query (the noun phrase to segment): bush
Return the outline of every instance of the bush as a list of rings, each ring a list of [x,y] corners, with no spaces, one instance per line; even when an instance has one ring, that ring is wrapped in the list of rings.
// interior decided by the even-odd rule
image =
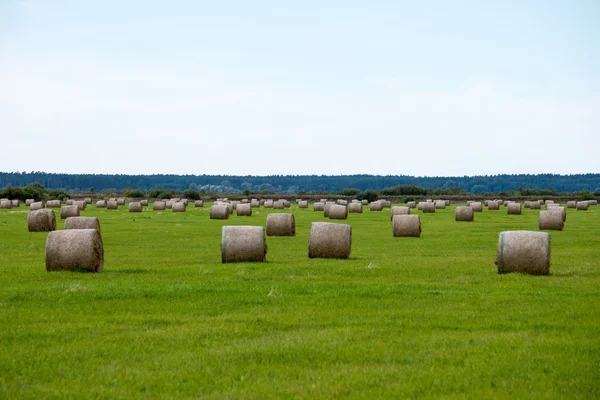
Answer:
[[[594,200],[594,195],[590,192],[588,191],[578,192],[578,198],[580,201],[589,200]]]
[[[124,190],[123,193],[125,197],[134,198],[140,198],[144,197],[144,193],[142,190],[136,189],[131,189],[127,190]]]
[[[186,190],[184,191],[183,192],[183,197],[188,199],[189,200],[200,200],[200,195],[197,191],[191,190]]]
[[[379,194],[377,191],[373,190],[367,190],[357,195],[356,198],[359,200],[367,200],[370,202],[376,201],[379,196]]]
[[[344,188],[340,193],[341,195],[346,196],[355,196],[361,193],[360,189],[352,188]]]

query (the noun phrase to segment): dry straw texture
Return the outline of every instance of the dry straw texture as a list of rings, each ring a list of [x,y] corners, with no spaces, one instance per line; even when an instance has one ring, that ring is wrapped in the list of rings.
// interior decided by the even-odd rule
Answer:
[[[75,205],[65,205],[67,206],[62,206],[60,212],[60,217],[61,219],[65,219],[69,217],[79,216],[80,212],[79,208]]]
[[[125,198],[117,198],[117,204],[120,205],[125,205]]]
[[[564,222],[563,222],[561,212],[545,211],[540,211],[538,222],[538,230],[562,230],[564,226]]]
[[[12,209],[12,202],[9,200],[3,200],[1,201],[0,202],[0,208],[5,209]]]
[[[70,199],[66,200],[66,205],[74,205],[74,200]]]
[[[109,209],[118,209],[118,202],[115,200],[108,200],[106,208]]]
[[[95,229],[100,231],[100,224],[98,218],[94,217],[70,217],[65,220],[64,228],[65,230],[72,229]]]
[[[133,202],[129,203],[129,212],[141,212],[143,211],[143,207],[141,203],[142,202]]]
[[[374,201],[369,204],[369,207],[370,211],[382,211],[383,209],[383,203],[380,201]]]
[[[52,231],[48,235],[45,254],[47,271],[66,270],[76,271],[82,269],[92,272],[99,272],[103,271],[104,251],[101,236],[99,230],[93,229],[74,229],[75,230]]]
[[[576,208],[577,204],[577,201],[568,201],[567,203],[567,207],[570,208]]]
[[[106,208],[107,204],[108,203],[104,200],[100,200],[96,202],[96,207],[99,208]]]
[[[361,202],[355,203],[354,202],[349,205],[349,212],[352,213],[362,213],[363,211],[363,206]]]
[[[44,208],[44,204],[43,201],[39,201],[41,202],[34,202],[29,205],[31,211],[43,209]]]
[[[264,229],[262,226],[222,226],[221,254],[223,263],[236,262],[264,262],[266,258],[267,248]]]
[[[335,202],[339,205],[347,206],[348,203],[347,200],[341,199],[339,199]]]
[[[228,219],[230,214],[227,205],[221,204],[217,204],[210,207],[210,219],[218,219],[222,220],[224,219]]]
[[[420,215],[394,215],[392,220],[393,236],[396,237],[420,237],[421,233]]]
[[[541,209],[541,203],[538,201],[533,201],[531,202],[530,203],[530,208],[533,209]]]
[[[350,258],[352,233],[352,226],[345,224],[340,224],[320,222],[313,222],[311,226],[308,253],[309,258],[333,258],[346,259]]]
[[[394,215],[410,215],[410,208],[406,206],[392,206],[391,209],[390,216],[390,220],[393,220]]]
[[[560,213],[563,221],[564,223],[566,220],[566,208],[558,205],[556,204],[557,205],[552,205],[548,207],[547,211],[556,212]]]
[[[172,212],[185,212],[186,210],[186,205],[183,201],[179,201],[172,204]]]
[[[28,214],[27,220],[28,228],[29,232],[45,232],[54,231],[56,228],[56,218],[54,212],[51,210],[42,208],[37,210],[31,211]]]
[[[146,207],[150,204],[149,203],[147,199],[142,199],[141,201],[140,199],[140,204],[145,207]]]
[[[324,211],[325,203],[323,202],[315,202],[313,205],[314,212],[315,211]]]
[[[239,203],[236,208],[236,212],[238,216],[252,216],[252,209],[250,204],[248,203]]]
[[[499,210],[500,207],[499,206],[500,203],[498,201],[494,200],[493,201],[489,201],[487,207],[488,205],[488,210]]]
[[[468,205],[473,209],[474,212],[482,212],[483,210],[483,206],[481,202],[472,202]]]
[[[271,214],[267,216],[266,223],[266,232],[267,236],[295,236],[295,218],[293,214],[283,213],[281,214]]]
[[[162,201],[155,201],[153,204],[153,209],[156,210],[165,210],[166,208],[166,202]]]
[[[298,202],[298,208],[303,209],[309,208],[308,207],[308,201],[304,200],[302,200]]]
[[[252,208],[256,208],[260,207],[260,201],[257,199],[251,199],[250,203]]]
[[[32,199],[26,199],[25,202],[25,206],[29,206],[36,200]]]
[[[204,206],[204,201],[202,200],[197,200],[194,202],[194,206],[198,208],[200,208]]]
[[[274,202],[273,200],[269,199],[267,200],[265,200],[263,205],[265,209],[266,208],[273,208]]]
[[[361,199],[361,204],[363,205],[367,205],[369,204],[368,200],[364,199],[362,201]]]
[[[506,231],[499,234],[499,238],[496,261],[495,262],[498,268],[498,273],[522,272],[535,275],[547,275],[550,271],[550,234],[543,232],[519,231]]]
[[[423,213],[435,213],[436,208],[434,203],[432,202],[420,202],[419,204]]]
[[[576,209],[579,210],[588,210],[588,202],[586,201],[578,201],[576,205]]]
[[[339,205],[335,204],[330,206],[328,217],[331,219],[340,219],[344,220],[347,219],[348,213],[348,207],[345,205]]]
[[[165,202],[165,205],[166,209],[172,209],[172,207],[174,203],[172,200],[169,200]]]
[[[407,207],[412,208],[410,209],[415,209],[417,206],[416,201],[411,201],[407,202]]]
[[[87,205],[87,203],[83,201],[74,201],[73,204],[74,205],[78,207],[80,211],[82,211],[86,209]]]
[[[465,221],[469,222],[474,220],[474,211],[472,207],[468,206],[459,206],[461,207],[456,207],[455,212],[455,221]]]
[[[85,199],[84,197],[84,202],[87,204],[91,204],[92,202],[92,198],[90,197],[86,197]]]
[[[521,203],[511,202],[511,203],[507,205],[507,214],[516,215],[520,215],[522,211],[521,207]]]
[[[60,200],[49,200],[48,202],[47,200],[46,206],[50,208],[57,208],[61,207],[61,203]]]

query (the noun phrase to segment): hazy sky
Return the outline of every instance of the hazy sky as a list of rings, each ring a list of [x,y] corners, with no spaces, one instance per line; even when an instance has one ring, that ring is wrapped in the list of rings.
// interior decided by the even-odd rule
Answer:
[[[278,1],[84,1],[0,0],[0,171],[38,171],[75,173],[180,174],[335,174],[474,175],[508,173],[600,173],[600,0],[552,1]]]

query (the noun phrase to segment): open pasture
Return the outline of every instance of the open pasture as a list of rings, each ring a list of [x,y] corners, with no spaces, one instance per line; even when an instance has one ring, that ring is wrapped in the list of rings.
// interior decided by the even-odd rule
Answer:
[[[389,209],[378,212],[351,213],[342,223],[352,224],[352,250],[350,260],[308,259],[307,250],[311,221],[328,221],[321,212],[291,206],[296,218],[296,237],[267,237],[267,263],[221,263],[220,244],[223,225],[264,225],[268,214],[290,210],[255,208],[251,217],[230,216],[229,220],[210,220],[208,203],[202,208],[188,207],[186,212],[153,211],[151,205],[139,213],[88,206],[80,215],[99,217],[105,252],[104,273],[46,272],[44,261],[45,232],[27,232],[27,208],[0,210],[0,398],[164,398],[187,397],[230,398],[600,398],[600,209],[592,207],[587,211],[568,210],[564,231],[549,231],[552,242],[551,276],[516,274],[498,275],[494,263],[500,230],[537,230],[539,210],[524,209],[521,215],[507,215],[506,209],[476,213],[474,222],[455,222],[455,205],[429,213],[410,211],[421,216],[422,237],[393,237]],[[64,221],[57,219],[57,229],[63,229]]]

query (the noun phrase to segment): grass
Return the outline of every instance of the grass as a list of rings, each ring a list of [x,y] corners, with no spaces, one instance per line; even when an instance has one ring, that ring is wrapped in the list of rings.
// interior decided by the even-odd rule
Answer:
[[[100,217],[105,250],[104,273],[46,272],[44,262],[45,233],[28,233],[25,208],[0,211],[0,398],[388,398],[599,398],[600,390],[600,209],[593,207],[588,211],[569,210],[564,232],[553,231],[551,276],[497,275],[494,262],[499,231],[519,229],[536,230],[538,210],[525,209],[522,216],[506,215],[506,209],[476,213],[474,222],[454,222],[454,207],[421,216],[423,229],[422,238],[392,238],[389,210],[350,215],[347,222],[354,226],[351,260],[323,260],[307,258],[308,235],[312,221],[324,221],[322,213],[294,208],[297,237],[268,237],[267,263],[220,264],[219,244],[222,225],[264,225],[268,211],[255,209],[252,217],[233,217],[226,221],[209,220],[207,207],[181,213],[146,211],[140,214],[89,207],[82,215]]]

